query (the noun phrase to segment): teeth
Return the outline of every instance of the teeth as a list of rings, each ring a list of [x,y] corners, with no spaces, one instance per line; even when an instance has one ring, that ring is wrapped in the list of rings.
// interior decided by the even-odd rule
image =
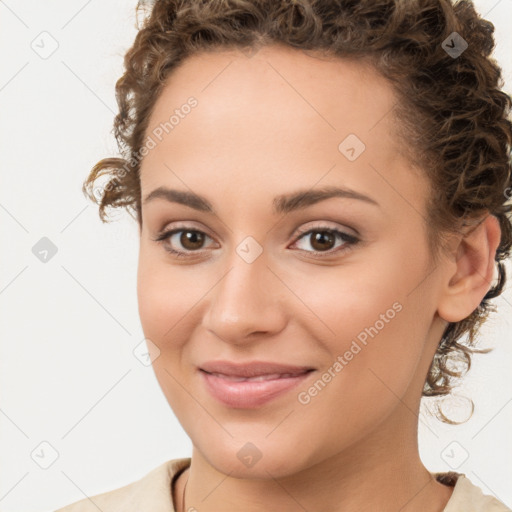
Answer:
[[[230,376],[218,373],[210,373],[218,377],[230,380],[237,382],[248,381],[262,381],[282,378],[293,377],[297,376],[297,374],[272,374],[262,375],[254,377],[248,377],[246,378],[242,377]]]

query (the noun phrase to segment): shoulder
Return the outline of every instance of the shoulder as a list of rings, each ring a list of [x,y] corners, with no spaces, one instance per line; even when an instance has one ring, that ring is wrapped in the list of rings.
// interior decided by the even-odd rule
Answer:
[[[117,512],[121,510],[125,512],[138,512],[156,510],[163,512],[174,512],[171,490],[172,479],[190,465],[191,458],[172,459],[157,467],[140,479],[127,485],[108,492],[85,498],[59,509],[54,512],[96,512],[100,511],[105,512]]]
[[[438,481],[450,485],[454,485],[454,490],[443,512],[458,512],[462,510],[470,510],[473,512],[512,512],[512,509],[509,508],[495,497],[484,493],[481,488],[474,484],[465,474],[451,472],[449,473],[434,473]]]

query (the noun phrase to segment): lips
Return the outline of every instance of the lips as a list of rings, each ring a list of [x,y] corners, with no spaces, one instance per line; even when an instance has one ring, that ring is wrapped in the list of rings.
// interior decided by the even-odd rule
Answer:
[[[294,374],[290,373],[284,374],[274,373],[276,374],[270,374],[260,375],[253,377],[249,377],[229,376],[221,373],[213,372],[206,372],[211,375],[228,380],[236,382],[242,382],[247,381],[254,382],[270,380],[282,378],[295,377],[306,372],[302,372],[301,374]]]
[[[216,361],[202,364],[199,369],[203,380],[209,393],[223,405],[234,408],[257,408],[292,389],[305,380],[315,369],[307,366],[294,366],[275,363],[258,361],[242,364],[237,364],[226,361]]]
[[[308,366],[294,366],[270,362],[256,361],[240,364],[227,361],[210,361],[201,365],[200,369],[208,373],[215,374],[220,374],[227,377],[252,378],[253,377],[278,375],[283,376],[299,376],[315,368]]]

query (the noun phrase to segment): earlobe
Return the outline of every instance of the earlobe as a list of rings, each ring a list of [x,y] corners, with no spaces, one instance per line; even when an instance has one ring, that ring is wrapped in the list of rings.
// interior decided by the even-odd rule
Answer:
[[[497,218],[489,214],[475,227],[471,228],[460,240],[456,249],[455,261],[450,261],[447,266],[446,281],[443,287],[437,311],[440,317],[449,322],[458,322],[469,316],[478,306],[489,289],[494,278],[495,268],[495,256],[497,248],[500,242],[501,232]]]

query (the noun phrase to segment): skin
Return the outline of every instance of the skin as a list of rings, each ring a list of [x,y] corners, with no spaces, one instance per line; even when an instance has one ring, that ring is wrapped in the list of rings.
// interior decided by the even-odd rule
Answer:
[[[186,480],[186,508],[194,507],[202,512],[282,510],[383,511],[443,511],[453,489],[436,482],[418,455],[417,432],[421,393],[432,358],[447,322],[461,320],[477,307],[493,280],[493,261],[500,234],[496,218],[488,216],[466,236],[454,236],[449,249],[435,265],[428,250],[425,217],[429,186],[422,172],[402,155],[390,111],[396,99],[389,84],[363,63],[330,59],[279,46],[268,46],[251,56],[233,50],[193,55],[174,71],[157,101],[148,124],[147,135],[193,95],[199,104],[145,156],[141,166],[142,198],[161,185],[202,195],[213,205],[216,215],[158,198],[143,204],[138,275],[139,312],[144,333],[160,351],[152,366],[168,402],[193,443],[192,466],[178,477],[173,498],[178,511],[183,509],[181,497]],[[317,368],[301,386],[256,409],[229,408],[212,398],[197,371],[198,364],[213,359],[274,361]],[[346,351],[359,333],[373,324],[397,302],[402,308],[307,405],[298,402],[297,393],[307,389]],[[329,185],[350,188],[374,199],[378,206],[357,199],[334,197],[285,215],[272,213],[272,198],[301,189],[316,189]],[[310,234],[299,239],[298,229],[325,226],[360,236],[360,243],[351,246],[337,237],[323,248],[328,258],[314,258],[314,252],[323,253]],[[177,235],[163,242],[154,241],[161,230],[184,226],[207,234],[197,250]],[[352,163],[337,148],[350,132],[363,141],[367,149]],[[256,239],[263,253],[249,264],[235,250],[248,235]],[[263,456],[253,467],[245,467],[236,454],[247,442],[255,444]],[[189,255],[179,259],[165,250],[165,243]]]

